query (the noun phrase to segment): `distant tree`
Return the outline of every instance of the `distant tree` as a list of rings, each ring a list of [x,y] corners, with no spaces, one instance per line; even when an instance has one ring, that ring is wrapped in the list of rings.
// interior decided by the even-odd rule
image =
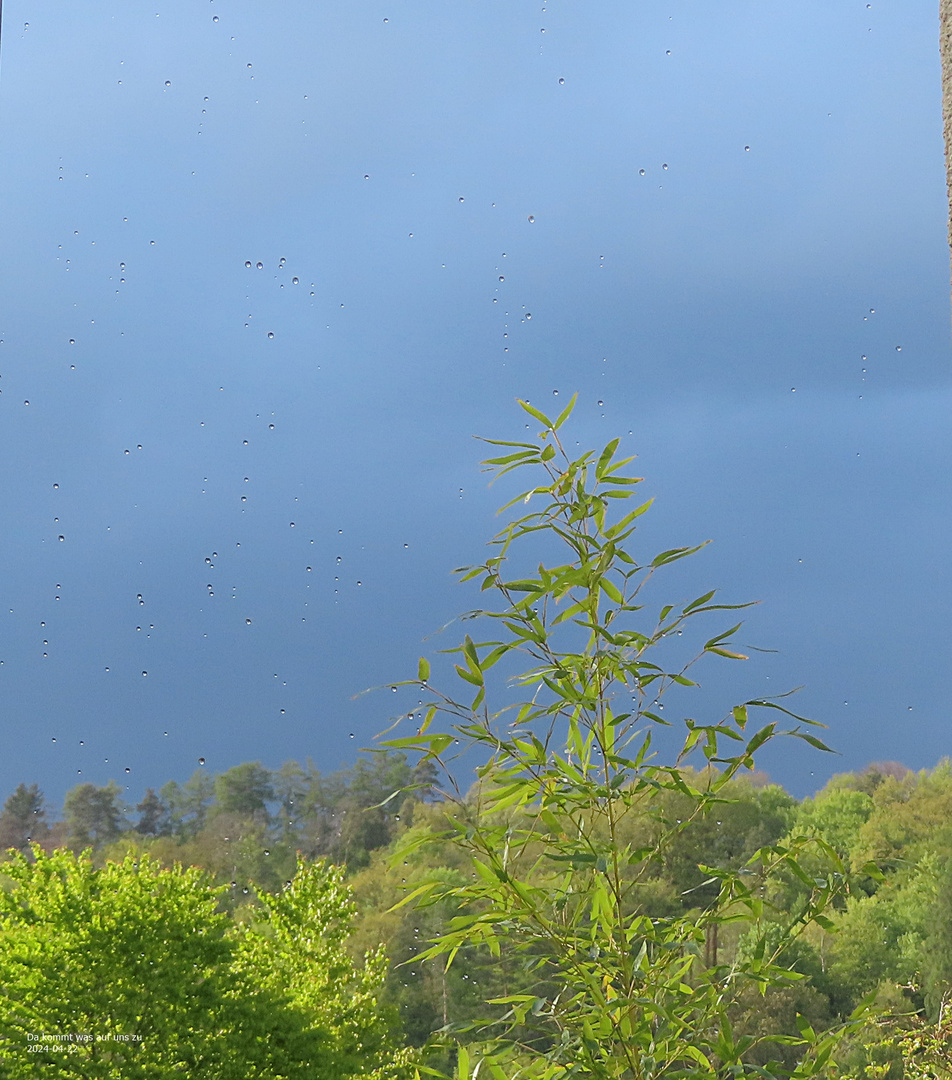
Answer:
[[[238,765],[217,776],[214,782],[214,790],[217,807],[224,812],[267,820],[266,804],[275,798],[270,771],[262,766],[260,762],[250,762]]]
[[[7,799],[0,814],[0,851],[11,849],[27,852],[31,840],[39,840],[48,830],[45,819],[44,797],[36,782],[28,786],[21,783]]]
[[[298,833],[298,823],[304,808],[304,802],[308,789],[308,774],[296,761],[288,760],[280,768],[272,773],[272,783],[275,799],[280,803],[279,834],[287,841],[296,840]]]
[[[169,824],[174,835],[181,840],[194,837],[204,825],[214,797],[214,780],[204,769],[198,769],[184,785],[180,785],[175,781],[169,781],[160,789],[159,796],[169,810]]]
[[[135,826],[135,831],[143,835],[155,836],[167,834],[170,830],[168,809],[152,788],[148,788],[142,801],[136,805],[136,809],[141,815],[139,822]]]
[[[81,784],[67,792],[64,802],[64,818],[67,828],[67,843],[74,851],[89,847],[100,847],[115,840],[122,830],[124,808],[119,801],[121,790],[114,780],[100,788],[88,782]]]
[[[406,815],[408,801],[417,802],[432,798],[438,770],[432,761],[423,761],[413,768],[403,752],[385,751],[359,757],[354,766],[323,777],[313,768],[308,775],[308,785],[304,800],[304,826],[302,843],[306,851],[313,856],[328,856],[354,870],[368,865],[371,852],[389,844],[398,830],[401,817]]]

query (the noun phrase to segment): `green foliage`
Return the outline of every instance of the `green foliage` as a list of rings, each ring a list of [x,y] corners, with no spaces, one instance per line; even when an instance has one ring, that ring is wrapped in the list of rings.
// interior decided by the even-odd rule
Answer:
[[[307,1078],[397,1080],[405,1072],[409,1057],[392,1043],[375,997],[382,976],[380,955],[355,965],[342,948],[352,910],[338,872],[319,865],[303,865],[283,892],[266,900],[261,920],[239,926],[217,908],[221,893],[199,869],[165,869],[147,858],[131,857],[96,868],[87,855],[61,850],[47,856],[35,846],[32,862],[21,854],[4,866],[4,886],[0,893],[0,1076],[22,1080],[38,1075],[109,1080],[157,1080],[185,1075],[203,1080]]]
[[[462,950],[478,946],[517,975],[518,989],[491,999],[495,1023],[450,1024],[460,1080],[479,1069],[496,1077],[589,1077],[603,1080],[787,1075],[764,1046],[792,1047],[796,1078],[825,1075],[838,1035],[818,1033],[806,1018],[794,1015],[795,1034],[779,1028],[740,1035],[732,1020],[752,995],[783,992],[800,978],[783,966],[768,938],[780,920],[784,944],[829,921],[827,913],[849,885],[843,860],[826,841],[797,838],[751,850],[747,842],[717,849],[717,823],[739,814],[731,792],[761,746],[783,734],[823,747],[806,722],[775,700],[749,700],[713,724],[684,718],[680,753],[661,764],[652,751],[653,729],[670,725],[660,712],[661,698],[673,688],[694,686],[688,672],[701,657],[744,658],[731,644],[737,626],[708,638],[694,655],[680,656],[674,639],[701,618],[741,606],[716,603],[713,590],[686,604],[662,604],[655,617],[648,616],[646,587],[659,569],[703,547],[674,548],[642,562],[625,546],[648,502],[614,520],[615,501],[628,498],[639,479],[622,474],[630,459],[616,460],[618,441],[572,460],[558,437],[575,399],[554,422],[526,402],[521,407],[544,427],[537,442],[497,442],[505,452],[485,464],[498,475],[529,466],[541,479],[506,507],[542,500],[542,508],[510,522],[494,540],[495,555],[461,574],[498,598],[501,607],[468,613],[490,625],[486,641],[465,636],[454,668],[468,694],[462,700],[431,688],[429,662],[422,658],[415,684],[429,694],[418,733],[383,744],[441,762],[456,740],[488,755],[473,793],[447,799],[442,832],[405,838],[394,853],[395,865],[420,844],[450,844],[466,854],[471,875],[462,885],[425,881],[406,897],[423,905],[455,905],[459,912],[416,959],[451,966]],[[526,697],[494,713],[486,705],[494,667],[523,657],[531,665],[512,680]],[[791,916],[770,909],[767,887],[783,872],[800,878],[807,894]],[[658,872],[679,856],[678,910],[656,912]],[[525,539],[547,551],[560,544],[564,559],[508,576]],[[718,956],[718,934],[745,925],[751,948],[728,962]],[[825,873],[810,876],[799,865],[803,852],[820,853]],[[452,717],[451,731],[431,731],[439,713]],[[777,718],[757,728],[751,720],[758,711]],[[704,763],[697,772],[686,769],[693,754]]]

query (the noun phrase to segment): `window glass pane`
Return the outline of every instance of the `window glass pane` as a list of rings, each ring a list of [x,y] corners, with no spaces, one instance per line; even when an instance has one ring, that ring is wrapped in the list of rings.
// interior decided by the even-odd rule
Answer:
[[[671,591],[687,600],[715,584],[729,600],[757,599],[742,640],[776,651],[708,676],[694,708],[714,717],[739,698],[806,685],[795,708],[826,723],[841,760],[786,746],[764,765],[800,795],[836,770],[890,757],[921,768],[940,756],[948,698],[949,278],[934,5],[647,2],[426,4],[409,0],[268,5],[8,0],[4,12],[0,121],[3,270],[0,359],[1,683],[8,735],[0,787],[37,780],[54,803],[79,779],[126,784],[129,800],[204,766],[314,758],[322,769],[350,761],[390,719],[389,694],[351,699],[362,688],[413,675],[422,640],[475,601],[449,571],[480,556],[506,489],[486,490],[473,434],[514,439],[524,430],[515,397],[549,408],[581,393],[571,437],[586,445],[624,434],[656,505],[640,530],[644,553],[713,538],[704,554],[670,572]]]

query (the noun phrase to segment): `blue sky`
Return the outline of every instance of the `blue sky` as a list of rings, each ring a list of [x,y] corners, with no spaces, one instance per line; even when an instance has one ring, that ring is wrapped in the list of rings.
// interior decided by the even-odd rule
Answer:
[[[639,535],[640,551],[713,539],[701,556],[671,572],[665,596],[685,600],[716,586],[726,600],[755,600],[740,640],[779,652],[702,674],[703,691],[684,708],[715,719],[737,699],[802,685],[796,708],[825,723],[840,758],[788,746],[764,754],[764,767],[798,795],[873,759],[898,759],[920,769],[949,753],[950,314],[936,12],[925,0],[861,2],[512,2],[143,3],[7,0],[0,74],[0,339],[0,698],[5,734],[0,793],[36,780],[55,804],[76,781],[118,779],[135,801],[146,787],[257,758],[274,767],[291,756],[336,769],[387,724],[397,699],[357,691],[413,675],[417,655],[454,641],[427,637],[473,602],[449,571],[479,558],[503,492],[487,490],[473,434],[512,438],[524,431],[514,398],[555,406],[580,391],[574,438],[587,447],[622,433],[656,502]]]

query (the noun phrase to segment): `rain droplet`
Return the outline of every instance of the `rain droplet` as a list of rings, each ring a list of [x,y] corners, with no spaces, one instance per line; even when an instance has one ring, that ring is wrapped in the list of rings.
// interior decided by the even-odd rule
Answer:
[[[668,164],[666,163],[665,162],[662,166],[663,170],[668,170]]]
[[[564,85],[565,81],[565,79],[561,77],[558,79],[559,85]]]
[[[597,403],[599,407],[603,406],[604,404],[603,400],[598,400]]]
[[[205,758],[203,757],[199,757],[198,759],[198,763],[201,767],[205,765]]]
[[[250,260],[246,260],[244,264],[246,268],[252,268],[252,264]]]
[[[639,169],[639,174],[640,176],[644,176],[646,174],[646,170],[644,168],[640,168],[642,169]]]
[[[498,279],[500,282],[504,282],[505,278],[504,276],[500,275]]]
[[[61,542],[65,541],[65,537],[62,533],[58,535],[58,540]]]
[[[251,625],[252,623],[252,619],[250,618],[246,618],[245,621],[246,625]]]
[[[295,285],[299,284],[299,278],[297,277],[293,277],[292,280],[292,284],[296,284]]]
[[[526,320],[531,320],[532,316],[530,312],[529,314],[528,311],[525,316]]]
[[[268,336],[267,334],[269,340],[274,339],[274,335],[275,336],[273,332],[268,332]]]
[[[899,345],[898,344],[895,348],[897,352],[901,352],[902,351],[902,347]]]
[[[72,345],[76,344],[75,343],[75,339],[70,338],[69,340],[69,344]]]
[[[214,23],[218,23],[220,21],[218,16],[216,15],[214,16],[213,17],[213,21]]]
[[[458,200],[460,202],[458,203],[463,203],[465,201],[464,197],[460,196]]]
[[[530,214],[527,219],[529,223],[534,223],[535,220],[534,215]]]
[[[744,148],[746,152],[749,152],[750,150],[750,146],[746,144]]]
[[[167,88],[171,86],[171,82],[170,80],[166,80],[165,83],[165,85]]]
[[[142,672],[142,676],[145,677],[147,677],[148,673],[146,670],[143,670]]]
[[[263,263],[259,261],[259,262],[256,263],[256,268],[259,270],[263,269]]]

